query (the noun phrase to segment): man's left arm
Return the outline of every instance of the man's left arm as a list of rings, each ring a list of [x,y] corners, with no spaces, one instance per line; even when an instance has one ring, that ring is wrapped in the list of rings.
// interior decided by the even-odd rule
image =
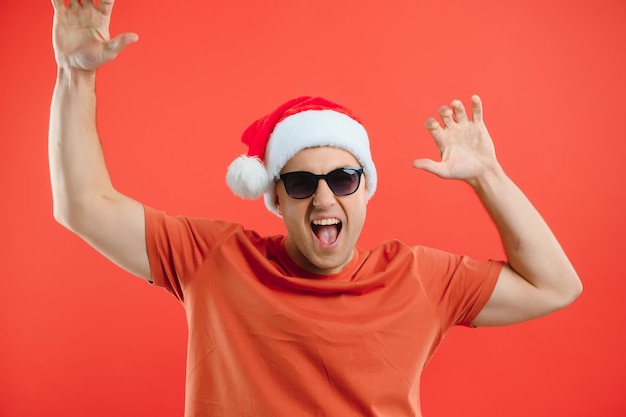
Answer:
[[[569,305],[582,291],[581,281],[553,233],[541,216],[522,192],[506,174],[497,160],[493,143],[482,118],[482,104],[479,96],[472,96],[472,121],[468,116],[461,101],[454,100],[450,106],[443,106],[439,111],[443,125],[431,117],[425,124],[441,152],[441,161],[418,159],[414,161],[414,167],[425,170],[443,178],[464,180],[473,187],[495,224],[501,237],[508,261],[502,270],[490,299],[472,324],[479,326],[492,326],[512,324],[543,316]]]

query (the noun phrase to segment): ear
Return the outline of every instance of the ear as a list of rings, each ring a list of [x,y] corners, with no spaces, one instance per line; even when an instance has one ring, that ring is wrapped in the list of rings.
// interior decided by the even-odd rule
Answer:
[[[280,200],[277,192],[276,194],[275,192],[274,197],[274,204],[278,213],[282,216],[282,213],[280,207]]]

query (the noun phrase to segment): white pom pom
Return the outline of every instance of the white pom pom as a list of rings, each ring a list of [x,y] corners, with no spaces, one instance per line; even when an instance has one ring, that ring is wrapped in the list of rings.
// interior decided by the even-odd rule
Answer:
[[[245,155],[241,155],[232,162],[228,169],[226,177],[226,181],[233,193],[240,197],[248,199],[255,199],[261,196],[269,187],[271,182],[264,166],[258,158]]]

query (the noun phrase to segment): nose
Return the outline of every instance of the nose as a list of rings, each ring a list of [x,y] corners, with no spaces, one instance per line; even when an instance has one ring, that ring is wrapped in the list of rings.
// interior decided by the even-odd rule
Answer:
[[[336,199],[334,194],[324,179],[320,179],[318,183],[317,189],[313,195],[312,203],[314,207],[323,209],[327,208],[331,206],[335,203]]]

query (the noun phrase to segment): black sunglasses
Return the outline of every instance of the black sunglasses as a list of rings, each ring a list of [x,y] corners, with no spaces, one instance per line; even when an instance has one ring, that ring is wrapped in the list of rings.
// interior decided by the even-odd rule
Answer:
[[[355,193],[359,187],[361,177],[364,168],[348,167],[336,169],[326,174],[320,175],[305,171],[299,171],[284,173],[279,175],[278,179],[282,180],[287,193],[291,198],[298,199],[305,199],[311,196],[315,193],[320,179],[324,179],[331,190],[337,196],[345,196]]]

